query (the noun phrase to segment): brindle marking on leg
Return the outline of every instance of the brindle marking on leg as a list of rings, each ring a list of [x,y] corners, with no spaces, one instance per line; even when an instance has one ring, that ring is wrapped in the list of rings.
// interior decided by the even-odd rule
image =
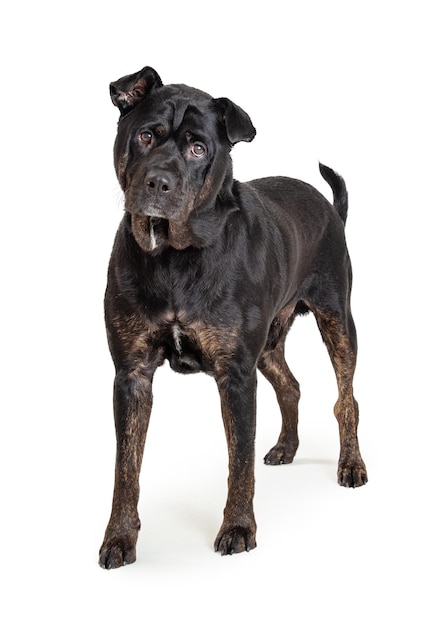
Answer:
[[[139,495],[139,477],[152,402],[152,380],[136,369],[128,375],[124,373],[118,373],[115,380],[114,402],[117,409],[116,416],[117,449],[116,454],[115,484],[111,516],[100,551],[100,565],[108,570],[134,562],[136,558],[136,545],[140,523],[137,507]]]
[[[136,545],[140,522],[137,509],[139,494],[139,477],[152,404],[152,381],[155,370],[164,360],[163,348],[154,348],[148,345],[148,331],[136,315],[115,317],[109,327],[109,332],[113,334],[112,341],[116,373],[114,385],[114,411],[117,442],[115,472],[115,483],[111,515],[100,551],[99,564],[106,569],[116,568],[135,561],[136,557]]]
[[[222,416],[227,440],[229,464],[228,493],[223,522],[215,541],[215,549],[223,555],[252,550],[256,547],[256,525],[253,508],[254,486],[254,459],[256,392],[256,372],[254,364],[250,372],[236,364],[235,358],[240,338],[240,327],[238,323],[223,327],[211,326],[200,321],[195,321],[184,326],[198,346],[205,359],[211,366],[220,393]]]
[[[353,379],[356,363],[356,350],[355,329],[351,314],[348,312],[345,324],[333,313],[313,308],[318,325],[333,365],[337,381],[339,396],[334,408],[334,412],[339,425],[340,443],[340,456],[338,468],[338,481],[340,485],[348,487],[355,487],[364,485],[368,479],[365,465],[360,453],[357,435],[358,418],[359,414],[358,405],[353,394]],[[351,340],[348,335],[349,331],[351,335]]]
[[[192,332],[192,337],[207,360],[213,364],[213,370],[217,376],[222,371],[225,363],[234,357],[237,348],[237,344],[239,336],[239,325],[236,324],[232,327],[223,327],[211,326],[200,321],[194,321],[187,325],[188,330]]]
[[[228,372],[227,375],[216,377],[221,400],[222,414],[228,447],[229,462],[228,493],[223,522],[215,541],[214,550],[224,555],[253,550],[256,546],[256,525],[253,508],[254,486],[254,462],[256,373],[246,376]]]
[[[259,359],[258,368],[274,388],[280,408],[282,417],[282,427],[277,444],[270,450],[264,458],[264,462],[269,465],[287,464],[292,462],[299,445],[298,434],[298,405],[300,397],[300,387],[298,382],[294,377],[286,363],[284,353],[285,335],[283,335],[275,349],[264,351]]]
[[[133,354],[148,350],[148,344],[149,334],[152,328],[156,328],[155,324],[143,323],[140,315],[133,313],[126,315],[121,314],[113,317],[110,321],[110,326],[108,330],[109,334],[111,333],[118,338],[120,345],[125,346],[126,354]]]

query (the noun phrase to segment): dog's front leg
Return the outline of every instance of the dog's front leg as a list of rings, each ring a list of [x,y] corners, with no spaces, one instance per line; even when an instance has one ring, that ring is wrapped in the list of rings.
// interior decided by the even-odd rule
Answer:
[[[114,410],[117,446],[116,452],[115,483],[111,516],[100,551],[99,563],[103,568],[110,569],[133,563],[136,559],[136,545],[140,522],[137,509],[139,494],[139,478],[146,436],[152,404],[152,381],[155,368],[139,362],[131,368],[124,368],[117,371],[114,384]]]
[[[228,446],[229,460],[228,495],[224,513],[224,520],[215,542],[215,550],[224,555],[250,550],[256,548],[256,525],[253,508],[254,486],[254,457],[256,397],[256,372],[244,375],[239,372],[227,373],[217,379],[221,401],[222,413]]]

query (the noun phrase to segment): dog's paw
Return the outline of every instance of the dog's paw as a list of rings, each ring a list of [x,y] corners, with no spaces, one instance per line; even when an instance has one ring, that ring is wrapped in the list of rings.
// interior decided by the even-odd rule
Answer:
[[[105,569],[114,569],[135,562],[136,558],[136,550],[137,532],[127,532],[129,533],[107,535],[107,532],[99,553],[99,565]]]
[[[239,526],[235,526],[226,530],[221,529],[215,541],[214,547],[216,552],[220,552],[222,556],[247,551],[247,552],[257,547],[256,545],[255,531]]]
[[[365,485],[368,481],[367,473],[365,465],[361,459],[354,462],[344,462],[340,461],[338,468],[338,484],[345,487],[359,487]]]
[[[288,464],[292,463],[296,453],[299,444],[291,444],[287,445],[278,443],[265,455],[264,460],[265,465],[273,465]]]

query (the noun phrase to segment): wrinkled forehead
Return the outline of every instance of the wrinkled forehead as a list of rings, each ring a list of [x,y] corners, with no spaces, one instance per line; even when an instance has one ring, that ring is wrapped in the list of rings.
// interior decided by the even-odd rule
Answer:
[[[193,132],[209,132],[215,127],[216,113],[212,98],[204,92],[182,85],[169,85],[159,89],[137,107],[132,113],[133,123],[140,125],[163,125],[171,133],[176,133],[180,127],[185,126]]]

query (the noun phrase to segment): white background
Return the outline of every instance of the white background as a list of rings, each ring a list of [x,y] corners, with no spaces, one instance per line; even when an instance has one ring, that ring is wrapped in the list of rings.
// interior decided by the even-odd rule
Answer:
[[[5,624],[104,624],[143,623],[349,625],[445,624],[445,478],[445,338],[446,98],[445,94],[446,24],[443,1],[276,1],[272,3],[171,1],[58,3],[49,1],[9,3],[1,12],[1,93],[2,217],[1,230],[1,475],[2,611]],[[251,553],[222,558],[212,552],[226,496],[226,446],[214,381],[204,376],[183,377],[161,367],[155,377],[155,402],[142,473],[138,559],[134,565],[111,572],[98,568],[97,554],[109,516],[113,484],[114,438],[111,398],[113,371],[103,328],[102,299],[113,236],[122,213],[121,195],[113,171],[112,150],[118,113],[108,98],[108,82],[152,64],[165,83],[182,82],[233,100],[249,113],[259,133],[253,143],[236,145],[233,154],[235,176],[240,180],[281,173],[306,180],[331,197],[318,171],[319,159],[344,175],[350,195],[347,236],[354,267],[353,309],[361,347],[354,388],[360,405],[360,443],[371,481],[363,488],[350,491],[337,486],[338,431],[332,408],[338,394],[327,354],[311,317],[297,320],[288,342],[288,360],[302,387],[300,422],[301,447],[292,466],[266,468],[261,461],[279,433],[279,412],[270,386],[260,377],[258,421],[255,507],[258,525],[258,548]]]

